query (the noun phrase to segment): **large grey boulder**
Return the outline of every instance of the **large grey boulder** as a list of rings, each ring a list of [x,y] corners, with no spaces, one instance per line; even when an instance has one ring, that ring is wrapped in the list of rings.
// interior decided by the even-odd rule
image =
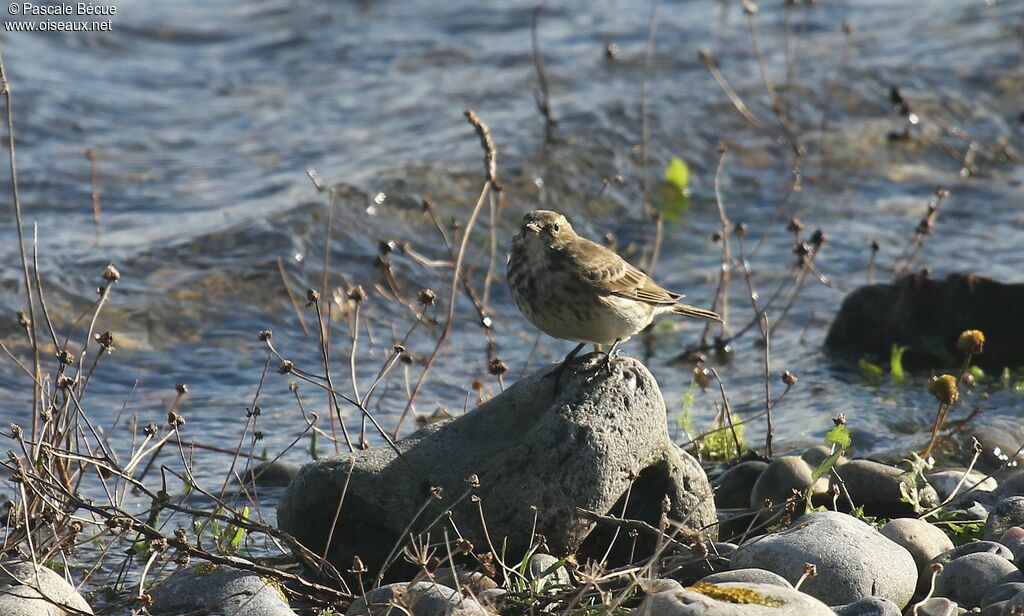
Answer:
[[[852,516],[832,511],[805,514],[789,528],[781,532],[760,537],[740,546],[732,556],[731,564],[734,569],[756,567],[771,571],[791,580],[798,580],[804,573],[806,564],[816,565],[817,576],[806,579],[800,589],[830,605],[847,604],[869,596],[879,596],[890,600],[902,608],[910,601],[917,584],[917,565],[909,552],[868,525]]]
[[[7,616],[60,616],[83,613],[92,614],[91,608],[81,595],[63,577],[47,567],[35,566],[31,562],[16,561],[0,563],[0,614]]]
[[[154,615],[165,614],[170,615],[201,611],[229,616],[296,616],[290,607],[280,585],[276,581],[264,578],[255,573],[223,566],[205,563],[178,570],[150,592],[154,602],[150,610]]]
[[[455,527],[478,550],[505,544],[509,556],[525,553],[535,533],[543,534],[551,551],[557,555],[576,552],[595,525],[577,514],[577,507],[605,515],[629,493],[629,516],[657,524],[664,498],[670,501],[668,516],[693,530],[715,523],[715,508],[707,477],[696,461],[676,446],[668,437],[665,404],[656,380],[640,362],[626,357],[613,361],[611,373],[592,370],[598,358],[592,356],[566,370],[556,390],[551,367],[541,369],[465,415],[426,427],[397,443],[401,458],[387,445],[305,465],[286,490],[278,509],[279,526],[319,554],[323,552],[345,482],[349,482],[329,551],[330,560],[347,568],[358,554],[374,575],[400,538],[432,528],[435,542],[449,525],[442,514],[451,506]],[[465,497],[469,475],[479,479],[478,495],[489,535],[485,535],[477,502]],[[430,499],[430,486],[444,488],[439,498]]]
[[[630,616],[835,616],[834,612],[817,599],[794,589],[772,584],[762,584],[746,582],[727,582],[719,584],[702,583],[688,588],[663,591],[647,596],[637,608],[630,612]]]

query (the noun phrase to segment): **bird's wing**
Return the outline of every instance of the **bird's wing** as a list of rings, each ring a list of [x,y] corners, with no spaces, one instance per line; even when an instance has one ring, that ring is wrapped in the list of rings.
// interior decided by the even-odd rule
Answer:
[[[666,290],[652,280],[643,272],[626,261],[616,253],[590,240],[579,238],[566,248],[566,257],[577,265],[581,281],[600,293],[632,299],[654,305],[673,305],[683,296]]]

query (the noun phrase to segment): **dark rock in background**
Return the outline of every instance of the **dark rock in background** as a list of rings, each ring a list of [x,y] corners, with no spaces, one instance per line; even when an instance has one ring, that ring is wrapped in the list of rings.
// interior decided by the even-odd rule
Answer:
[[[951,274],[942,280],[931,280],[925,272],[902,277],[890,284],[877,284],[860,287],[847,296],[827,335],[825,346],[829,351],[856,359],[862,356],[888,358],[893,343],[909,347],[902,359],[908,369],[957,366],[963,358],[954,346],[959,334],[968,329],[980,329],[986,336],[984,352],[973,361],[989,372],[1024,365],[1024,300],[1024,284],[1007,284],[972,274]]]

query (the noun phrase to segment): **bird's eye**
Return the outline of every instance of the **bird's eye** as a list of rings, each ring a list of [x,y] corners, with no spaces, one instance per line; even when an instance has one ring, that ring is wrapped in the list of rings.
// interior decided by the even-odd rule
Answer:
[[[558,223],[554,223],[552,226],[552,231],[556,233],[559,232],[560,228],[559,224]]]

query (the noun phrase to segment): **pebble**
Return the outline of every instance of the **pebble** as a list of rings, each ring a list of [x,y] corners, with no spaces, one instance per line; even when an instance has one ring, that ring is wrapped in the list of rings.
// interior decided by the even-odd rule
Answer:
[[[528,570],[530,578],[536,582],[539,591],[567,586],[571,584],[570,576],[560,559],[548,554],[536,553],[529,559]]]
[[[935,596],[950,598],[966,608],[980,607],[986,591],[1002,583],[1020,581],[1024,581],[1024,575],[1009,561],[995,554],[984,552],[979,552],[965,555],[950,561],[936,579]]]
[[[780,456],[771,461],[759,476],[752,489],[749,505],[751,509],[761,509],[766,501],[770,501],[773,506],[779,506],[794,494],[794,490],[802,492],[812,483],[812,470],[810,465],[799,456]]]
[[[407,614],[411,616],[489,616],[489,612],[474,599],[462,597],[460,593],[452,588],[431,582],[421,581],[410,583],[395,583],[379,587],[354,600],[346,612],[346,616],[382,616],[397,614]]]
[[[708,583],[743,582],[763,584],[772,584],[789,588],[792,588],[792,584],[788,580],[777,574],[763,569],[753,568],[747,568],[743,569],[736,569],[712,574],[701,579],[700,581]]]
[[[836,616],[901,616],[900,608],[895,604],[887,599],[876,597],[868,597],[846,605],[832,606]]]
[[[934,558],[931,562],[946,565],[953,560],[962,556],[975,553],[991,553],[1009,561],[1013,561],[1013,555],[1009,548],[997,542],[980,540],[967,543],[945,552]]]
[[[47,567],[35,566],[30,562],[14,561],[3,562],[0,572],[0,614],[7,616],[49,616],[76,613],[94,614],[92,609],[75,588],[60,575]],[[27,580],[31,585],[25,585],[17,580]],[[70,610],[63,610],[59,606],[67,606]]]
[[[927,475],[928,481],[935,489],[941,499],[946,500],[960,484],[957,496],[962,496],[970,490],[970,493],[981,492],[993,492],[997,490],[998,484],[994,478],[988,477],[983,473],[973,470],[967,473],[967,469],[951,469],[935,472]],[[963,480],[962,486],[960,483],[966,472],[967,478]]]
[[[953,543],[943,531],[928,522],[915,518],[899,518],[889,521],[881,530],[882,534],[903,547],[911,554],[917,566],[919,575],[918,588],[926,588],[930,581],[930,575],[929,568],[933,559],[943,553],[953,549]]]
[[[1017,526],[1013,526],[1006,530],[998,542],[1007,547],[1013,553],[1014,561],[1017,567],[1024,571],[1024,528]]]
[[[983,538],[987,540],[995,540],[1001,537],[1011,526],[1024,526],[1024,496],[1011,496],[998,502],[990,512],[984,528]]]
[[[910,485],[911,481],[904,469],[868,460],[861,459],[851,461],[839,467],[838,472],[855,505],[862,507],[868,515],[891,518],[914,515],[913,506],[902,501],[901,485]],[[920,489],[920,497],[921,505],[928,508],[939,504],[938,494],[930,485]]]
[[[983,596],[981,602],[982,608],[987,607],[993,604],[1007,601],[1020,593],[1024,592],[1024,582],[1006,582],[995,586],[987,590]]]
[[[789,580],[798,580],[804,573],[806,563],[817,566],[817,576],[804,581],[800,590],[830,605],[843,605],[871,596],[887,598],[902,608],[908,604],[916,588],[918,574],[917,565],[909,552],[867,524],[849,515],[832,511],[822,511],[804,515],[791,527],[781,532],[757,538],[741,546],[732,557],[732,568],[760,568],[774,572]]]
[[[717,478],[712,484],[715,491],[715,504],[718,509],[747,509],[751,504],[751,496],[753,487],[762,473],[769,464],[758,460],[750,460],[736,465],[728,469]]]
[[[629,616],[835,616],[834,612],[820,601],[797,590],[776,585],[738,582],[709,585],[699,592],[693,588],[670,590],[648,595],[638,607],[631,612]],[[736,596],[742,597],[744,602],[736,602]]]

